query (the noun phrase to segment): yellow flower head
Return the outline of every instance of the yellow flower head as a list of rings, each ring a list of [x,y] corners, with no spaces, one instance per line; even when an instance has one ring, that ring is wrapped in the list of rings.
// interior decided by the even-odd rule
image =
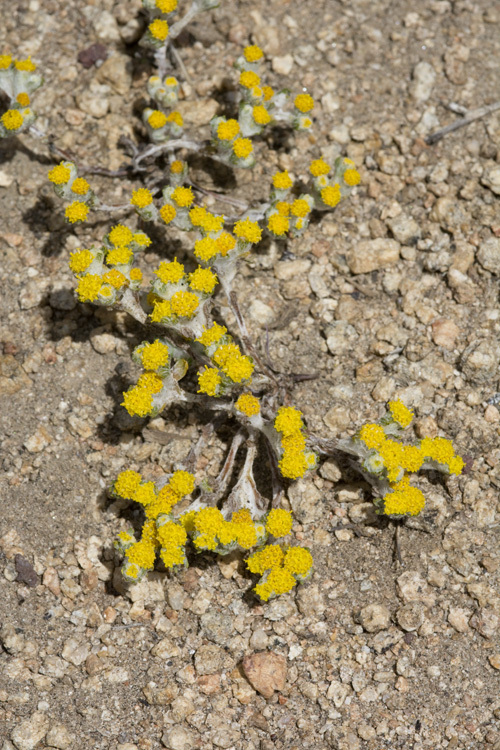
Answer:
[[[194,526],[197,531],[202,534],[206,534],[215,537],[224,523],[224,519],[221,511],[216,508],[210,507],[199,510],[194,519]]]
[[[172,12],[176,10],[177,6],[177,0],[155,0],[155,4],[158,9],[161,13],[167,14]]]
[[[130,272],[130,280],[138,282],[142,280],[143,276],[142,271],[138,268],[132,268]]]
[[[278,201],[275,205],[275,209],[277,210],[280,215],[286,217],[290,215],[291,205],[285,201]]]
[[[124,246],[120,246],[109,251],[106,257],[106,262],[110,265],[127,265],[131,260],[133,256],[133,252],[128,248]]]
[[[137,382],[137,387],[143,388],[150,393],[153,394],[159,393],[163,387],[163,381],[156,373],[152,372],[147,372],[140,376]]]
[[[422,511],[425,505],[425,498],[422,492],[417,488],[410,486],[408,478],[405,477],[402,481],[394,485],[394,490],[384,496],[384,513],[388,515],[407,515],[416,516]]]
[[[133,234],[131,230],[127,227],[123,225],[119,224],[112,227],[112,228],[108,235],[108,238],[111,244],[112,244],[116,247],[120,247],[129,244],[133,239]]]
[[[318,159],[311,162],[309,169],[310,172],[314,177],[318,177],[324,175],[328,175],[330,171],[329,165],[322,159]]]
[[[145,570],[153,570],[155,559],[155,550],[154,545],[148,543],[141,540],[130,546],[125,552],[125,556],[129,562],[136,565]]]
[[[173,547],[162,548],[160,552],[160,557],[164,564],[166,568],[169,568],[182,565],[186,563],[186,557],[184,551],[182,547]]]
[[[300,94],[295,97],[294,104],[296,108],[302,113],[306,113],[313,109],[314,105],[314,101],[312,97],[308,94]]]
[[[194,196],[191,189],[192,188],[178,187],[171,193],[171,199],[180,207],[190,207],[194,200]]]
[[[187,536],[185,528],[181,525],[172,521],[169,521],[157,528],[157,538],[162,547],[168,548],[173,547],[180,547],[185,545],[187,540]]]
[[[86,195],[90,188],[89,183],[83,178],[76,178],[73,182],[71,186],[71,191],[78,195]]]
[[[175,259],[171,262],[161,262],[159,268],[154,272],[163,283],[178,283],[184,276],[184,266]]]
[[[331,207],[335,207],[339,203],[341,199],[341,193],[339,184],[332,185],[334,186],[329,185],[321,190],[321,197],[323,202],[327,205]]]
[[[303,426],[302,413],[293,407],[283,407],[278,410],[276,418],[274,422],[274,426],[277,431],[282,433],[284,436],[288,436],[301,430]]]
[[[217,128],[217,137],[221,140],[228,141],[232,140],[237,136],[240,131],[240,127],[238,121],[234,119],[230,119],[220,123]]]
[[[398,399],[399,400],[391,401],[388,404],[389,409],[393,420],[402,427],[405,428],[410,424],[414,416],[413,412],[404,405],[402,401]]]
[[[9,68],[12,63],[12,59],[11,55],[0,55],[0,70],[3,70]]]
[[[181,497],[183,497],[192,493],[195,487],[195,483],[194,476],[189,472],[182,470],[174,471],[174,473],[168,482],[173,491]]]
[[[288,232],[289,228],[289,221],[287,217],[283,216],[279,213],[274,213],[269,217],[267,227],[271,233],[272,233],[276,236],[284,236]]]
[[[204,393],[210,396],[216,396],[219,388],[222,382],[222,379],[217,368],[207,368],[202,372],[198,374],[198,382],[199,386],[198,393]]]
[[[359,438],[369,449],[377,448],[386,440],[386,436],[382,426],[372,423],[363,426],[359,432]]]
[[[217,248],[219,253],[224,257],[226,256],[228,252],[234,248],[236,244],[236,240],[230,233],[226,232],[222,232],[215,240]]]
[[[141,475],[137,472],[130,470],[128,470],[120,473],[115,481],[113,488],[115,493],[126,499],[132,499],[139,486],[142,479]]]
[[[247,218],[236,222],[233,230],[236,237],[252,244],[258,243],[261,239],[262,235],[262,231],[257,223]]]
[[[286,551],[284,562],[284,568],[294,575],[302,576],[306,576],[312,568],[313,560],[311,553],[307,549],[300,547],[291,547]]]
[[[65,212],[66,217],[70,223],[75,223],[84,221],[87,217],[89,209],[85,203],[77,201],[74,201],[66,207]]]
[[[208,347],[214,343],[218,342],[227,331],[225,327],[215,323],[208,329],[205,329],[199,338],[196,339],[196,341],[200,342],[203,346]]]
[[[252,143],[250,139],[246,138],[237,138],[234,142],[232,148],[234,155],[239,159],[245,159],[252,153],[253,149]]]
[[[344,182],[349,186],[355,186],[359,184],[361,179],[359,172],[355,169],[346,169],[343,175]]]
[[[266,108],[263,105],[253,106],[252,115],[254,120],[256,124],[261,125],[266,125],[272,120],[271,116]]]
[[[173,206],[169,204],[165,204],[159,211],[160,216],[165,223],[168,224],[176,217],[176,210]]]
[[[303,218],[307,216],[310,211],[310,207],[308,202],[304,199],[296,199],[293,203],[291,207],[291,212],[295,217],[299,217]]]
[[[273,509],[268,513],[265,527],[267,532],[277,538],[287,536],[290,532],[292,528],[292,516],[290,512],[282,509]]]
[[[257,544],[257,533],[253,524],[243,523],[243,524],[235,524],[236,538],[238,545],[244,549],[250,549]]]
[[[209,269],[205,269],[198,267],[193,273],[189,274],[189,284],[192,289],[207,294],[211,294],[218,282],[217,276]]]
[[[244,48],[243,54],[247,62],[251,63],[256,62],[263,58],[263,52],[259,46],[255,45],[250,45]]]
[[[268,101],[274,96],[274,92],[272,88],[272,87],[266,85],[263,88],[264,101]]]
[[[167,484],[159,491],[155,499],[152,500],[146,507],[145,513],[148,519],[155,519],[162,514],[168,515],[172,509],[179,501],[181,499],[179,495],[174,492],[171,487]]]
[[[169,31],[169,27],[167,22],[163,20],[159,19],[155,19],[148,27],[150,33],[152,37],[160,41],[165,41],[168,35]]]
[[[234,382],[239,383],[250,378],[254,369],[254,365],[250,358],[244,355],[236,355],[228,358],[222,367],[223,372]]]
[[[253,71],[244,71],[240,73],[239,81],[240,85],[245,88],[251,89],[259,85],[260,81],[259,75]]]
[[[142,247],[149,247],[152,243],[151,239],[143,232],[138,232],[133,235],[133,242]]]
[[[171,308],[173,313],[181,317],[192,318],[199,306],[199,300],[197,296],[190,292],[179,291],[174,294],[170,300]]]
[[[17,70],[21,71],[30,72],[34,72],[37,66],[31,60],[29,56],[26,60],[16,60],[14,63]]]
[[[287,170],[276,173],[273,178],[272,183],[273,181],[273,185],[276,189],[285,190],[290,188],[293,186],[293,182],[289,175]]]
[[[218,254],[219,250],[217,244],[215,240],[209,237],[204,237],[204,238],[195,242],[194,249],[194,255],[200,260],[206,262],[210,260],[213,257]]]
[[[70,169],[62,163],[49,170],[48,177],[51,182],[56,185],[66,184],[69,180],[71,175]]]
[[[146,343],[140,354],[142,365],[147,370],[156,370],[169,364],[169,347],[157,339],[152,343]]]
[[[170,301],[166,300],[162,300],[154,299],[153,302],[153,311],[150,316],[152,322],[160,323],[164,318],[169,318],[172,314],[172,310],[171,306]]]
[[[103,281],[116,289],[119,289],[128,283],[128,281],[124,274],[116,269],[112,269],[106,273],[103,277]]]
[[[287,570],[283,568],[273,568],[268,575],[267,581],[263,584],[258,584],[254,589],[256,593],[263,601],[267,601],[273,594],[279,596],[292,590],[296,583],[296,581],[292,574]]]
[[[71,254],[69,264],[70,269],[76,274],[85,272],[95,258],[92,252],[88,250],[81,250]]]
[[[166,115],[162,112],[158,110],[154,110],[147,119],[148,123],[150,127],[156,130],[161,128],[165,126],[167,121]]]
[[[281,441],[281,446],[283,451],[293,453],[299,453],[304,451],[306,446],[306,439],[300,430],[298,431],[286,436],[282,436]]]
[[[268,545],[254,553],[247,559],[246,564],[251,573],[262,575],[268,570],[279,567],[282,565],[284,558],[284,553],[279,545]]]
[[[170,171],[174,174],[181,174],[184,168],[184,164],[185,163],[180,160],[176,160],[171,163],[170,167]]]
[[[89,302],[94,301],[98,297],[102,284],[102,280],[100,276],[91,274],[84,275],[86,276],[81,277],[77,286],[76,291],[81,302]]]
[[[259,399],[254,396],[250,394],[241,394],[235,404],[235,408],[239,411],[246,415],[247,417],[251,417],[255,415],[260,413],[260,404]]]
[[[304,453],[289,453],[285,452],[279,462],[279,468],[283,477],[293,480],[295,480],[303,476],[309,467],[306,457]]]
[[[150,482],[144,482],[139,485],[136,490],[133,497],[134,501],[142,505],[146,506],[155,501],[156,497],[155,488],[153,482],[149,481]]]
[[[172,111],[167,117],[167,121],[169,122],[173,122],[179,127],[183,127],[184,122],[181,113],[177,111]]]
[[[403,446],[401,464],[404,469],[411,472],[417,472],[421,467],[424,462],[424,456],[421,450],[415,446],[407,445],[409,446]]]
[[[22,92],[17,95],[16,100],[18,104],[22,107],[28,107],[30,103],[30,99],[29,95],[25,92]]]
[[[146,188],[140,188],[132,192],[132,197],[130,201],[131,205],[132,205],[138,208],[144,208],[151,204],[153,200],[152,192]]]
[[[131,416],[145,417],[152,411],[152,394],[143,388],[137,386],[123,393],[124,400],[122,404]]]

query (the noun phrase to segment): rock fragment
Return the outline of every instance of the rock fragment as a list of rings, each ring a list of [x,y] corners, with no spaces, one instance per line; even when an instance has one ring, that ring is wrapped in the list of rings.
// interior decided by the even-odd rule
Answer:
[[[281,691],[285,688],[287,669],[285,656],[271,652],[258,652],[245,657],[242,663],[244,674],[254,689],[267,699],[271,698],[275,691]]]

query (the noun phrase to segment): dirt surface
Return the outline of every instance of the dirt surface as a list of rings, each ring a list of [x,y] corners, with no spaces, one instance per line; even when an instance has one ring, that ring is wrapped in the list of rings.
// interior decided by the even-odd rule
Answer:
[[[267,348],[277,370],[318,374],[317,380],[297,384],[292,401],[303,411],[309,429],[324,438],[350,435],[365,421],[379,418],[388,398],[399,396],[414,409],[416,435],[446,435],[471,465],[467,475],[444,483],[431,476],[419,480],[428,502],[422,518],[399,531],[403,565],[394,560],[394,524],[374,521],[368,488],[331,459],[289,489],[297,538],[313,550],[316,571],[310,583],[268,605],[257,605],[243,564],[199,555],[177,579],[158,573],[128,591],[121,582],[112,539],[140,515],[134,508],[107,500],[105,491],[120,469],[133,468],[155,479],[186,454],[208,416],[174,408],[151,425],[169,435],[161,444],[120,409],[121,393],[137,376],[128,356],[142,332],[123,315],[75,302],[68,252],[101,238],[110,224],[105,214],[72,231],[45,177],[53,163],[44,144],[26,135],[0,144],[0,312],[1,482],[0,541],[0,736],[2,750],[54,747],[132,750],[205,748],[351,750],[500,748],[499,412],[500,114],[492,114],[428,147],[424,137],[458,117],[446,107],[451,102],[473,109],[499,98],[500,12],[489,0],[277,2],[221,0],[221,7],[193,23],[179,42],[179,54],[189,76],[182,108],[192,138],[208,137],[207,120],[216,112],[232,112],[236,76],[231,66],[245,44],[254,41],[264,47],[268,83],[310,92],[316,98],[314,134],[291,138],[279,131],[256,145],[260,160],[253,172],[214,173],[205,164],[193,162],[192,181],[244,200],[266,200],[270,176],[280,167],[305,180],[310,159],[350,156],[362,173],[362,185],[332,213],[318,218],[300,241],[264,243],[241,269],[238,295],[261,351]],[[21,57],[31,54],[47,80],[33,99],[39,125],[79,162],[116,169],[127,158],[117,143],[122,133],[139,140],[150,59],[135,43],[142,28],[138,2],[59,3],[54,0],[1,1],[1,49]],[[190,258],[187,236],[158,230],[142,267],[150,277],[160,258]],[[140,181],[91,176],[92,185],[107,203],[123,204]],[[230,436],[221,431],[206,450],[196,476],[216,475]],[[85,69],[76,56],[98,41],[107,48],[108,61]],[[272,673],[271,698],[254,689],[243,673]],[[358,534],[341,526],[359,522]],[[222,297],[217,303],[231,325]]]

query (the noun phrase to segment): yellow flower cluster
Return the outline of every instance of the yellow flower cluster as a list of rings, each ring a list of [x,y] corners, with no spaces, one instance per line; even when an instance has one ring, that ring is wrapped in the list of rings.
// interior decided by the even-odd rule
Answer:
[[[284,551],[279,545],[268,545],[258,550],[247,559],[247,566],[250,572],[263,576],[253,590],[262,601],[267,601],[271,598],[291,591],[297,583],[305,580],[312,572],[313,561],[312,556],[308,549],[300,547],[289,547]]]
[[[389,515],[416,515],[423,509],[425,502],[423,494],[416,488],[411,486],[408,474],[415,473],[427,463],[442,465],[451,474],[460,474],[465,465],[462,458],[456,455],[452,443],[444,438],[423,438],[418,446],[406,445],[393,439],[394,430],[407,428],[415,415],[399,400],[388,402],[388,413],[382,419],[380,424],[368,423],[359,430],[353,442],[359,441],[365,448],[367,452],[362,454],[364,469],[373,475],[387,478],[390,486],[390,493],[383,491],[383,512]]]
[[[286,478],[295,480],[303,476],[307,470],[314,467],[317,459],[314,453],[306,450],[306,442],[302,431],[303,425],[301,412],[293,407],[280,407],[274,422],[274,427],[278,433],[281,433],[281,445],[282,455],[279,461],[279,468],[282,475]]]
[[[136,351],[140,357],[142,365],[147,371],[154,371],[165,367],[169,364],[170,354],[168,346],[157,339],[152,343],[147,343],[137,348]]]
[[[245,393],[240,395],[235,404],[235,408],[246,416],[251,417],[256,415],[260,413],[260,404],[259,399],[254,396],[250,394]]]
[[[209,329],[204,331],[197,341],[203,344],[208,355],[217,367],[206,368],[198,374],[199,393],[204,393],[211,396],[220,396],[226,387],[251,379],[254,368],[252,358],[242,354],[238,345],[233,342],[231,337],[226,335],[226,329],[216,323]]]
[[[187,535],[183,524],[173,520],[170,514],[174,506],[184,497],[192,493],[195,486],[193,474],[182,470],[175,471],[164,486],[157,493],[153,482],[144,482],[138,472],[128,470],[119,474],[112,488],[113,494],[139,503],[144,506],[146,517],[139,542],[135,542],[133,535],[123,532],[118,535],[116,546],[125,553],[125,560],[122,571],[127,580],[140,580],[145,571],[153,569],[157,551],[160,550],[160,557],[167,568],[186,564],[184,548],[187,540]]]

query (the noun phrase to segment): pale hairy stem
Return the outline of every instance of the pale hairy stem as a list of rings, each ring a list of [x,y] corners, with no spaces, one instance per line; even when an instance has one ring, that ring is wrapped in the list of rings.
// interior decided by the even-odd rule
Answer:
[[[176,151],[174,150],[184,148],[196,152],[200,151],[203,147],[203,144],[185,139],[175,139],[165,143],[153,145],[151,145],[144,151],[133,159],[133,167],[138,169],[138,165],[145,159],[163,152]]]
[[[279,470],[277,458],[270,442],[266,439],[265,443],[270,465],[272,482],[272,508],[280,508],[282,504],[282,500],[284,495],[284,489]]]
[[[139,302],[137,295],[128,288],[127,287],[119,303],[121,308],[132,316],[135,320],[144,325],[147,321],[147,316]]]
[[[178,37],[183,30],[193,19],[197,15],[200,10],[198,3],[194,2],[182,18],[170,27],[168,39],[173,40]]]
[[[236,457],[239,449],[245,439],[245,435],[243,431],[239,431],[234,437],[222,468],[214,483],[212,492],[202,491],[199,500],[209,505],[215,506],[226,490],[229,484],[233,470]]]

